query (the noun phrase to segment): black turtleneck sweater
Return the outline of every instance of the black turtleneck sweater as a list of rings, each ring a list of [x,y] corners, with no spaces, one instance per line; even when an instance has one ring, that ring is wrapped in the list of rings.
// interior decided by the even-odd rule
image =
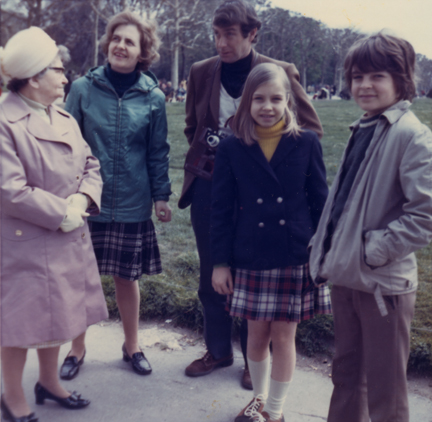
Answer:
[[[353,137],[348,147],[340,178],[339,185],[334,201],[331,217],[332,226],[334,231],[347,201],[348,197],[361,164],[364,159],[367,150],[373,137],[378,122],[380,118],[381,114],[370,117],[362,117],[359,125],[354,132]]]
[[[139,72],[136,70],[130,73],[121,73],[114,71],[111,67],[109,63],[105,68],[105,74],[113,86],[118,96],[121,98],[126,91],[136,82],[139,77]]]
[[[221,82],[223,86],[229,95],[234,98],[238,98],[242,95],[244,84],[250,72],[252,63],[253,53],[251,49],[250,54],[244,58],[237,61],[233,63],[226,63],[222,62],[221,73]]]

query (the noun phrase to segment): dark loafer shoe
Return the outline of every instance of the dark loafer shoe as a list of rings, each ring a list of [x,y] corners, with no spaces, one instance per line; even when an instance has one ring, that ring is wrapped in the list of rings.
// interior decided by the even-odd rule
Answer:
[[[90,404],[90,400],[82,399],[80,394],[75,391],[71,393],[71,395],[66,398],[61,398],[55,395],[50,392],[38,382],[35,386],[34,390],[35,392],[36,404],[40,405],[44,404],[45,399],[56,401],[61,406],[68,409],[79,409],[87,406]]]
[[[124,362],[131,362],[132,368],[137,374],[142,375],[149,375],[152,371],[150,364],[142,351],[133,354],[131,358],[126,351],[125,343],[122,347],[123,357]]]
[[[65,359],[60,369],[60,378],[64,380],[71,380],[77,376],[78,375],[80,366],[84,363],[85,351],[84,354],[82,358],[78,361],[77,357],[68,355]]]
[[[0,404],[1,408],[2,419],[7,421],[14,422],[38,422],[38,418],[36,417],[34,413],[20,417],[15,417],[7,406],[2,395]]]
[[[203,376],[208,374],[212,372],[215,368],[225,367],[229,366],[233,364],[233,354],[230,355],[218,360],[214,359],[210,352],[208,350],[205,355],[201,358],[194,361],[186,368],[185,373],[187,376],[194,377]]]

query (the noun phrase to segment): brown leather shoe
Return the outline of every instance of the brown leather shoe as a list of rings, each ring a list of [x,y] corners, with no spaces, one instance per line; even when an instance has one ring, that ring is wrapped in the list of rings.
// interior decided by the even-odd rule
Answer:
[[[208,350],[205,355],[201,358],[194,361],[186,368],[185,372],[186,376],[195,377],[207,375],[217,368],[231,366],[233,363],[233,354],[218,360],[215,360],[212,356]]]
[[[259,395],[253,398],[243,410],[239,413],[235,419],[235,422],[254,422],[262,411],[264,406],[263,396]]]
[[[253,390],[253,387],[249,370],[247,367],[244,370],[242,377],[241,383],[242,387],[248,390]]]

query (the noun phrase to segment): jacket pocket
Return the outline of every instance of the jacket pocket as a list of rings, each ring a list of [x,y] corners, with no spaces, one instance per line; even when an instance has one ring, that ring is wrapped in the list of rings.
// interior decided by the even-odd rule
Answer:
[[[415,289],[417,284],[417,267],[415,255],[416,254],[412,253],[404,257],[396,259],[383,266],[372,269],[370,274],[380,286],[383,293],[383,295],[398,294],[409,292]]]
[[[384,228],[380,230],[375,230],[367,231],[363,232],[362,238],[363,248],[363,256],[364,262],[369,268],[374,269],[390,264],[391,260],[385,255],[380,247],[380,242],[385,232]]]
[[[20,219],[3,219],[2,223],[1,232],[1,237],[13,241],[20,242],[25,241],[36,238],[45,234],[50,231],[42,227],[33,224]]]
[[[48,230],[34,225],[19,219],[3,219],[1,230],[1,254],[2,258],[1,267],[1,276],[3,281],[25,283],[26,280],[45,279],[47,274],[47,270],[46,263],[47,259],[46,246],[46,234]]]

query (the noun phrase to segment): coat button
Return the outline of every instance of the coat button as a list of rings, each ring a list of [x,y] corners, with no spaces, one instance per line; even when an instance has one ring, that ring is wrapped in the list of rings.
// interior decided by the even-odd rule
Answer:
[[[15,234],[17,235],[15,236],[22,236],[23,232],[20,230],[16,230]]]
[[[79,180],[80,178],[79,174],[78,176],[77,174],[76,179]]]
[[[263,203],[263,199],[262,198],[258,198],[257,201],[258,204],[262,204]]]
[[[264,223],[262,222],[261,222],[257,225],[261,228],[265,227],[264,226]]]
[[[285,219],[284,221],[283,219],[279,221],[279,223],[281,226],[285,225],[286,221],[285,223]]]
[[[278,197],[277,200],[278,203],[282,203],[283,202],[283,198],[282,197]]]
[[[81,237],[84,239],[85,237],[85,232],[84,234],[83,232]]]

